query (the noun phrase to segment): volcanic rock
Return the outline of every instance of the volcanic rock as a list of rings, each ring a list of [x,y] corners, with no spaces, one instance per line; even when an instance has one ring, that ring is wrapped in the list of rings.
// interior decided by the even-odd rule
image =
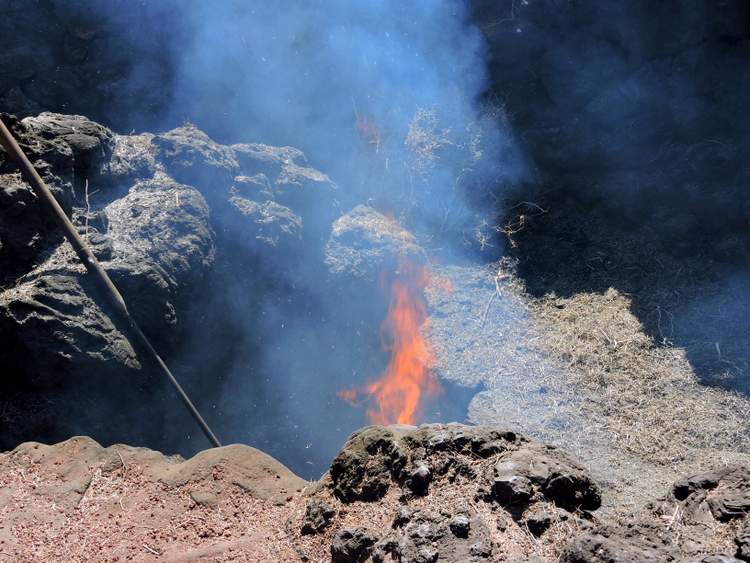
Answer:
[[[68,146],[72,154],[72,164],[77,174],[95,179],[105,172],[113,153],[115,142],[115,136],[109,129],[82,116],[76,115],[67,115],[44,112],[35,117],[28,117],[22,120],[29,134],[49,145],[49,152],[54,146],[62,154],[66,153],[64,145]],[[48,153],[39,156],[45,160],[50,160]]]
[[[281,247],[298,245],[302,240],[303,224],[301,218],[288,208],[271,201],[260,203],[237,196],[232,196],[229,201],[236,212],[235,216],[239,219],[234,222],[237,232],[243,233],[242,240],[252,237],[252,241],[276,250]]]
[[[135,185],[128,195],[102,209],[107,221],[100,232],[95,225],[84,226],[84,237],[92,237],[94,229],[99,240],[96,245],[105,267],[127,301],[131,312],[146,332],[162,343],[168,342],[176,322],[175,301],[185,287],[195,283],[211,265],[213,258],[213,237],[208,221],[208,208],[198,191],[165,178]],[[46,378],[82,377],[95,367],[101,373],[116,373],[124,368],[138,368],[133,351],[96,300],[84,269],[67,243],[57,247],[46,260],[20,279],[14,287],[0,293],[0,332],[12,339],[13,356],[6,365],[25,372],[38,384]],[[102,255],[102,246],[108,246],[106,254]]]
[[[470,530],[470,521],[468,517],[464,514],[459,514],[452,519],[449,524],[449,527],[451,531],[455,536],[461,538],[467,538]]]
[[[357,528],[347,528],[340,531],[336,534],[331,545],[331,561],[334,563],[360,563],[366,560],[369,556],[375,543],[377,542],[377,537],[372,534],[365,528],[359,527]]]
[[[535,536],[540,536],[549,529],[556,520],[567,520],[569,515],[566,511],[543,506],[539,506],[528,511],[524,516],[523,521],[531,533]]]
[[[258,143],[232,145],[236,159],[239,163],[242,174],[246,176],[263,178],[264,188],[262,192],[264,197],[249,197],[258,201],[269,199],[289,208],[299,210],[305,222],[313,230],[321,234],[324,228],[326,237],[331,221],[335,218],[338,207],[336,199],[337,187],[327,175],[311,167],[303,153],[297,149],[290,147],[275,147]]]
[[[426,260],[425,252],[416,242],[415,238],[411,233],[400,226],[396,220],[390,218],[367,206],[360,205],[335,221],[326,248],[326,263],[333,274],[346,275],[370,281],[375,281],[382,272],[395,270],[401,259],[418,264],[423,264]]]
[[[735,540],[737,547],[737,556],[744,561],[750,561],[750,525],[747,524],[738,531]]]
[[[316,534],[325,530],[331,523],[336,513],[334,509],[326,502],[317,500],[312,500],[307,503],[303,524],[301,531],[302,534]]]
[[[544,497],[542,476],[551,469],[573,471],[566,455],[511,432],[493,428],[453,425],[366,427],[353,435],[340,454],[339,464],[350,452],[368,469],[403,458],[401,473],[406,483],[411,466],[425,460],[438,469],[440,457],[469,458],[473,474],[436,471],[428,493],[423,497],[405,493],[388,468],[390,488],[379,499],[353,503],[337,496],[330,474],[309,486],[267,455],[246,446],[230,446],[205,451],[188,460],[140,448],[119,445],[105,448],[87,438],[75,438],[51,447],[30,442],[0,456],[0,544],[6,555],[17,560],[31,548],[44,560],[93,559],[105,548],[134,558],[151,556],[157,551],[168,561],[229,557],[258,560],[408,561],[416,562],[509,560],[539,563],[547,561],[586,563],[645,561],[732,562],[747,559],[748,517],[712,512],[712,505],[725,507],[748,495],[747,468],[735,467],[681,479],[669,495],[628,516],[571,511]],[[538,473],[522,468],[533,487],[532,503],[519,519],[515,510],[476,494],[483,476],[502,460],[518,452],[537,457],[543,469]],[[49,530],[64,530],[85,535],[88,541],[71,544],[53,540]]]
[[[0,178],[0,262],[3,266],[3,278],[11,276],[13,272],[17,273],[28,267],[49,241],[48,237],[59,240],[61,235],[52,233],[52,221],[29,186],[21,179],[20,174],[2,174]],[[55,183],[50,186],[55,188],[55,192],[59,193],[68,187]]]
[[[494,465],[486,477],[490,487],[490,495],[492,499],[506,505],[524,505],[534,496],[541,496],[568,510],[584,509],[589,510],[598,508],[602,504],[599,490],[582,468],[570,460],[565,460],[557,450],[550,448],[531,448],[511,452]]]
[[[312,230],[324,207],[331,209],[335,185],[324,175],[309,166],[300,150],[262,145],[239,146],[243,172],[254,170],[255,176],[243,176],[234,149],[217,143],[193,126],[185,126],[163,134],[116,135],[103,126],[82,117],[47,113],[21,120],[5,114],[1,116],[124,297],[132,314],[162,354],[168,356],[181,340],[187,304],[197,291],[206,291],[207,274],[214,273],[217,245],[232,262],[221,265],[226,275],[263,275],[263,269],[276,276],[281,268],[275,254],[287,255],[323,235]],[[134,350],[113,322],[99,294],[57,226],[4,153],[0,150],[0,335],[6,344],[0,351],[0,357],[6,377],[1,381],[0,401],[13,420],[0,440],[6,446],[31,437],[47,436],[53,441],[85,428],[105,441],[122,430],[123,425],[105,423],[105,406],[126,399],[111,394],[111,378],[132,377],[145,371]],[[125,428],[147,432],[147,418],[138,414],[140,408],[148,411],[150,402],[138,393],[155,385],[140,374],[136,384],[123,385],[136,407],[124,416],[142,420],[142,424],[125,423]],[[93,406],[75,415],[63,406],[73,400],[81,406],[89,402]],[[323,241],[318,255],[308,257],[322,265]],[[308,205],[309,209],[292,209],[286,205]],[[290,261],[288,267],[299,267],[299,261]]]
[[[367,427],[353,434],[331,465],[330,486],[336,496],[347,503],[355,500],[372,501],[383,497],[392,486],[415,491],[414,476],[424,472],[428,465],[440,469],[431,480],[477,474],[478,467],[472,468],[461,463],[463,456],[484,459],[484,477],[479,482],[476,494],[490,502],[496,502],[504,506],[520,505],[525,506],[532,501],[543,500],[554,503],[567,510],[592,510],[598,508],[601,502],[599,489],[584,470],[558,449],[534,442],[510,432],[504,432],[490,427],[468,427],[456,424],[437,425],[407,426]],[[420,484],[417,491],[423,495],[427,490]]]
[[[153,177],[157,169],[156,148],[153,142],[154,135],[147,133],[136,135],[116,135],[114,148],[111,161],[109,165],[109,172],[115,182],[129,182]]]
[[[154,137],[151,141],[156,148],[157,158],[163,163],[167,172],[176,180],[199,188],[210,202],[216,197],[223,197],[222,188],[230,183],[238,168],[238,164],[231,149],[215,142],[210,137],[193,125],[189,124]]]
[[[747,517],[750,506],[750,470],[746,467],[728,467],[720,470],[686,477],[676,482],[669,495],[647,507],[638,514],[619,522],[605,522],[574,539],[565,552],[563,561],[581,563],[682,560],[687,561],[735,561],[747,559]],[[734,545],[722,545],[719,540],[723,535],[734,538]],[[726,533],[732,528],[736,530],[735,534]],[[741,526],[733,525],[739,521]],[[719,532],[723,526],[725,531]]]
[[[376,545],[373,559],[385,561],[388,555],[398,561],[418,561],[424,563],[432,563],[439,560],[454,561],[483,561],[489,558],[492,552],[492,542],[489,536],[489,530],[483,522],[475,521],[473,529],[467,514],[461,513],[451,517],[442,513],[429,510],[419,510],[414,512],[406,523],[387,536]]]
[[[408,483],[409,489],[416,494],[421,495],[427,494],[429,484],[432,478],[432,473],[428,464],[423,461],[417,461],[413,470],[411,471]]]
[[[337,497],[346,502],[352,502],[356,500],[373,501],[383,497],[388,490],[394,474],[398,475],[406,462],[403,454],[400,450],[393,431],[386,428],[373,426],[354,433],[340,453],[335,457],[331,465],[330,473],[332,488]]]

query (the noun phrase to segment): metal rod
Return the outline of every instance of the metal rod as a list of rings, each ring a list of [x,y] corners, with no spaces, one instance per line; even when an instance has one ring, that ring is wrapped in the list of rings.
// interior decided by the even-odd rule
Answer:
[[[220,447],[221,443],[205,421],[180,384],[130,314],[122,296],[56,200],[51,191],[39,175],[6,126],[0,118],[0,143],[17,164],[26,180],[32,187],[37,196],[43,201],[63,231],[66,238],[71,245],[91,276],[97,281],[109,303],[125,323],[131,336],[152,358],[175,389],[186,407],[213,446]]]

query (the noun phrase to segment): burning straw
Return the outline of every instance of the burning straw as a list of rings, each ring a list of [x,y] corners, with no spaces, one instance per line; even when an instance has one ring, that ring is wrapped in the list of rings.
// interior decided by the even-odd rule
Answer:
[[[433,372],[434,357],[429,341],[424,337],[422,330],[427,319],[424,291],[429,281],[427,268],[402,259],[391,285],[390,302],[387,317],[382,326],[383,346],[390,354],[390,360],[382,376],[361,388],[355,388],[339,391],[338,396],[356,407],[362,401],[368,402],[367,417],[370,422],[376,424],[415,424],[420,416],[425,402],[441,393],[441,388]]]

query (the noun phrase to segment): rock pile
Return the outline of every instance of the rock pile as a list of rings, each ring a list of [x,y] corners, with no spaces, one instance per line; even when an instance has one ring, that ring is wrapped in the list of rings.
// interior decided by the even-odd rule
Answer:
[[[335,208],[336,187],[324,174],[310,167],[301,151],[257,144],[223,146],[190,125],[161,134],[119,135],[83,117],[44,113],[21,120],[5,115],[5,121],[124,296],[134,317],[164,354],[174,350],[182,334],[187,305],[216,266],[216,252],[231,253],[236,260],[255,268],[258,257],[305,247],[320,249],[313,259],[323,264],[323,249]],[[116,426],[110,416],[120,410],[115,403],[144,404],[144,397],[128,389],[153,386],[142,375],[137,355],[96,299],[96,294],[72,250],[50,222],[30,188],[21,179],[13,165],[0,150],[0,334],[5,344],[0,352],[4,373],[0,398],[7,421],[0,446],[10,447],[31,436],[59,439],[83,427],[105,441],[118,435],[105,429]],[[76,423],[70,419],[70,399],[80,406]],[[114,381],[123,390],[115,399],[110,392]],[[129,415],[138,420],[151,408],[144,405],[144,411]],[[281,261],[263,263],[265,268],[278,268]],[[294,260],[286,260],[288,269],[296,266]]]
[[[511,561],[515,562],[620,563],[636,561],[729,562],[750,560],[748,550],[750,499],[750,471],[743,466],[682,478],[664,498],[633,514],[598,513],[600,490],[582,467],[561,451],[499,428],[436,424],[420,426],[365,427],[350,437],[320,482],[304,482],[268,455],[242,445],[204,451],[189,460],[127,445],[103,448],[88,438],[75,438],[51,447],[30,442],[0,456],[0,553],[12,559],[64,560],[101,559],[103,555],[141,561],[160,557],[167,561],[188,561],[200,559],[361,562]]]
[[[544,544],[555,533],[544,535],[552,528],[581,529],[590,525],[591,513],[600,506],[600,490],[581,467],[559,450],[528,439],[513,432],[486,427],[473,427],[456,424],[411,426],[367,427],[355,433],[332,462],[329,473],[321,480],[307,505],[302,528],[305,534],[324,534],[331,542],[331,556],[334,561],[480,561],[520,555],[506,538],[524,530]],[[368,504],[376,504],[377,521],[367,521]]]

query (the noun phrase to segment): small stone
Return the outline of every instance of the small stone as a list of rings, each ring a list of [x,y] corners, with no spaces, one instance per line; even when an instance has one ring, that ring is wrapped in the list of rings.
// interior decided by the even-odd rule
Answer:
[[[455,536],[460,538],[464,538],[468,537],[470,529],[470,521],[468,517],[463,514],[459,514],[453,518],[449,525],[451,531]]]
[[[738,532],[736,536],[735,541],[738,547],[737,552],[737,556],[743,560],[750,561],[750,525],[747,525]]]
[[[540,536],[550,528],[556,518],[562,517],[550,510],[543,507],[532,510],[525,516],[525,523],[531,533],[535,536]]]
[[[439,560],[439,553],[437,549],[432,547],[421,547],[418,552],[414,563],[434,563]]]
[[[471,546],[470,550],[470,554],[477,557],[482,557],[486,558],[491,556],[492,552],[492,547],[488,542],[484,541],[480,541]]]
[[[370,556],[378,539],[366,529],[361,527],[356,528],[346,528],[339,531],[334,538],[330,548],[332,563],[360,563],[366,560]]]
[[[203,506],[209,508],[214,508],[218,506],[218,498],[215,494],[205,491],[191,491],[190,494],[191,499],[198,505]]]
[[[525,504],[529,501],[533,494],[533,489],[531,481],[527,478],[519,475],[512,474],[510,475],[499,475],[495,477],[492,487],[492,495],[494,500],[505,506],[510,505],[520,505]]]
[[[416,462],[416,465],[410,475],[410,488],[415,494],[422,495],[426,494],[428,490],[429,484],[432,478],[432,473],[428,464],[423,461]]]
[[[318,500],[312,500],[307,503],[301,533],[304,535],[312,535],[320,533],[330,525],[335,515],[335,510],[326,502]]]
[[[392,524],[393,529],[400,528],[407,524],[411,519],[414,513],[412,509],[407,506],[402,506],[398,511],[396,515]]]

